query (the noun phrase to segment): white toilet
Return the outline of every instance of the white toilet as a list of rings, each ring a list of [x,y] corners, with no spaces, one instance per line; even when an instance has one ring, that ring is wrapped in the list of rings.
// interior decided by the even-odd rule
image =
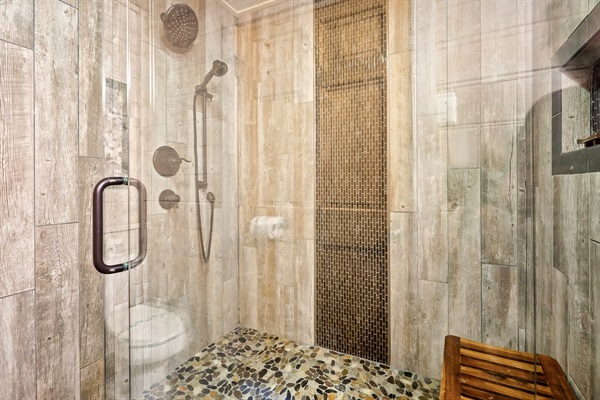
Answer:
[[[187,335],[184,321],[174,310],[160,307],[143,304],[138,304],[130,309],[130,343],[131,365],[144,364],[151,364],[167,360],[178,354],[185,348]]]
[[[178,354],[184,349],[187,342],[186,325],[181,317],[172,309],[167,307],[143,304],[137,304],[129,309],[129,329],[121,328],[117,333],[113,324],[109,318],[107,322],[107,329],[116,336],[117,341],[123,342],[129,340],[129,363],[132,367],[144,365],[150,365],[166,361]]]

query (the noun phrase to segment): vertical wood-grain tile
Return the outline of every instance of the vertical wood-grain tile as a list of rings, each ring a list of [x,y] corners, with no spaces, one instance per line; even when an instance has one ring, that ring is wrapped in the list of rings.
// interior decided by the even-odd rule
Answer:
[[[104,177],[104,159],[79,157],[79,250],[80,320],[80,363],[83,368],[104,357],[104,277],[94,267],[92,263],[92,195],[93,189],[97,182]]]
[[[448,206],[449,276],[448,280],[449,312],[449,333],[455,335],[477,341],[481,341],[481,306],[482,302],[481,281],[481,215],[479,211],[481,203],[480,196],[480,169],[458,169],[448,171]]]
[[[552,284],[554,295],[553,300],[551,324],[550,328],[553,332],[549,343],[551,352],[550,353],[561,365],[564,371],[568,372],[569,322],[569,314],[568,281],[568,277],[558,270],[554,268],[552,270]]]
[[[448,285],[445,283],[420,280],[418,284],[419,286],[419,341],[418,345],[419,353],[419,373],[434,378],[440,378],[442,369],[443,359],[444,339],[448,332]]]
[[[585,263],[588,257],[589,222],[589,179],[586,174],[580,175],[562,175],[554,177],[554,202],[553,206],[554,234],[554,267],[571,279],[578,265]],[[586,223],[579,222],[586,221]]]
[[[237,326],[239,319],[238,298],[239,296],[238,281],[237,277],[224,282],[223,287],[223,316],[224,332],[228,332]]]
[[[62,224],[36,228],[36,287],[37,395],[40,400],[54,398],[58,399],[77,398],[80,392],[79,382],[79,349],[73,344],[79,342],[79,280],[77,242],[78,224]]]
[[[275,308],[275,321],[276,323],[274,333],[281,336],[294,339],[296,338],[295,331],[295,295],[293,286],[275,284]]]
[[[419,279],[446,282],[448,270],[447,233],[447,133],[444,128],[436,128],[436,115],[431,115],[418,117],[418,136],[417,142],[419,165],[417,175],[418,182],[419,216],[419,244],[420,248],[418,261],[419,269]]]
[[[268,240],[265,234],[258,238],[257,254],[258,268],[258,299],[260,303],[258,314],[259,330],[267,331],[273,331],[277,328],[276,313],[277,302],[276,297],[276,285],[274,277],[275,275],[276,261],[275,244],[273,240]]]
[[[49,0],[36,3],[36,14],[40,16],[35,21],[35,169],[35,220],[37,225],[65,223],[77,221],[78,130],[78,13],[76,9],[57,0]]]
[[[316,141],[314,123],[315,117],[314,102],[305,102],[295,106],[295,119],[294,124],[296,143],[295,150],[295,154],[293,166],[294,170],[294,203],[304,208],[314,209],[315,205],[316,175]],[[314,237],[314,229],[310,237]]]
[[[81,369],[81,399],[92,400],[105,400],[105,384],[104,374],[105,366],[104,359],[100,359],[89,365]]]
[[[274,128],[272,141],[274,142],[273,150],[278,154],[284,154],[293,152],[295,142],[294,139],[294,90],[294,53],[293,55],[294,46],[293,21],[274,26],[274,60],[275,64],[274,69]]]
[[[588,398],[590,390],[590,283],[590,233],[589,229],[590,209],[590,180],[588,174],[578,174],[555,178],[556,197],[554,221],[561,221],[560,226],[555,225],[554,237],[555,241],[555,251],[554,255],[555,265],[561,272],[565,273],[568,279],[568,313],[567,317],[568,325],[568,354],[567,359],[568,373],[584,396]]]
[[[241,204],[248,206],[258,206],[259,190],[259,185],[257,182],[259,175],[259,155],[258,130],[256,124],[244,124],[240,132],[241,136],[240,142],[240,199],[243,199]]]
[[[416,93],[416,112],[418,116],[435,114],[437,111],[436,94],[438,93],[436,77],[440,69],[445,69],[444,52],[438,52],[436,47],[437,41],[436,30],[446,30],[441,26],[436,26],[439,11],[434,0],[424,0],[416,3],[415,8],[416,17],[415,20],[416,50],[415,61],[416,83],[415,87]]]
[[[0,393],[0,400],[28,399],[35,398],[36,365],[35,316],[35,292],[31,290],[16,295],[0,298],[0,308],[2,316],[0,320],[0,372],[0,382],[2,386]]]
[[[517,269],[513,267],[507,266],[483,264],[482,269],[482,341],[487,344],[512,349],[517,349],[518,343],[518,321],[517,298],[518,294],[517,277]]]
[[[295,314],[294,319],[295,325],[295,338],[302,343],[315,344],[315,317],[314,312],[315,292],[314,288],[315,282],[315,240],[296,240],[294,248],[294,266],[295,280],[294,297],[295,305],[294,310]]]
[[[0,13],[0,40],[15,44],[29,49],[33,49],[34,39],[34,1],[16,1],[5,1],[2,5],[2,13]]]
[[[592,241],[590,251],[590,319],[591,323],[590,330],[590,335],[591,341],[590,345],[591,355],[590,370],[591,382],[589,395],[589,399],[600,398],[600,380],[594,378],[600,375],[600,267],[600,243]]]
[[[412,118],[413,109],[412,104],[412,51],[390,55],[388,59],[389,72],[388,77],[388,106],[389,110],[388,135],[388,210],[402,212],[416,212],[416,198],[417,194],[416,187],[416,173],[417,169],[415,165],[416,153],[415,149],[416,141],[414,137]]]
[[[410,51],[412,50],[412,8],[413,6],[410,0],[392,0],[387,3],[388,21],[388,52],[390,55]]]
[[[517,84],[515,80],[506,80],[506,81],[487,83],[481,85],[481,121],[483,124],[490,123],[504,123],[508,126],[517,121]],[[485,143],[482,139],[482,143]]]
[[[455,90],[459,88],[469,88],[479,91],[480,85],[482,56],[481,49],[481,5],[479,1],[465,0],[459,0],[448,3],[448,81],[449,87]],[[478,114],[479,108],[476,104],[470,103],[463,110],[467,112]],[[458,118],[462,117],[459,111]]]
[[[294,60],[293,65],[294,89],[293,91],[295,103],[301,103],[314,101],[314,44],[313,21],[313,0],[294,0],[293,19],[294,26],[293,31],[294,36],[293,41]]]
[[[295,241],[291,238],[294,233],[293,227],[290,232],[289,228],[284,229],[283,237],[274,241],[275,249],[275,275],[271,278],[275,283],[284,285],[293,286],[295,282],[294,265],[293,261],[294,257],[294,249]],[[277,214],[281,216],[286,220],[288,220],[283,215],[290,209],[279,211]],[[290,226],[294,221],[286,222]]]
[[[416,371],[418,367],[419,333],[419,314],[414,312],[419,306],[417,255],[418,249],[417,244],[417,213],[399,213],[391,212],[390,217],[389,250],[390,254],[389,276],[390,340],[390,366],[405,370]]]
[[[533,350],[534,320],[534,288],[533,249],[534,245],[533,224],[532,216],[533,212],[533,199],[531,145],[531,131],[532,127],[531,118],[527,117],[526,123],[517,127],[517,185],[518,189],[517,196],[517,221],[516,260],[518,271],[518,322],[520,331],[519,350]]]
[[[0,298],[34,288],[34,175],[33,68],[33,52],[8,43],[0,42],[0,122],[0,141],[2,148],[0,155],[0,169],[2,173],[0,180],[0,264]],[[17,3],[11,3],[14,8]]]
[[[534,220],[535,228],[535,257],[534,261],[537,281],[536,286],[538,302],[552,313],[552,298],[553,292],[551,288],[554,246],[553,241],[553,180],[551,172],[552,159],[550,134],[551,130],[551,95],[544,95],[536,104],[534,111],[533,149],[532,150],[535,163],[532,180],[534,185],[535,211]],[[551,89],[550,72],[539,78],[538,85],[541,93],[549,93]]]
[[[479,168],[481,164],[480,157],[480,151],[481,129],[479,126],[474,127],[451,129],[448,132],[448,168]],[[469,99],[469,103],[473,100]]]
[[[258,311],[259,307],[258,288],[258,267],[257,248],[240,245],[240,275],[239,279],[240,319],[240,323],[245,326],[258,329]]]
[[[517,71],[517,34],[516,22],[517,20],[517,2],[510,0],[501,0],[493,2],[481,1],[481,37],[482,65],[481,63],[482,78],[502,80],[501,79]]]
[[[590,239],[600,243],[600,212],[596,212],[600,209],[600,172],[596,173],[592,173],[589,175],[590,183],[590,202],[589,206],[590,210]]]
[[[259,105],[257,130],[258,156],[258,178],[257,182],[258,192],[258,205],[263,206],[268,206],[273,205],[275,194],[275,187],[276,177],[275,168],[276,154],[274,151],[274,139],[273,135],[276,130],[274,125],[275,109],[275,99],[274,84],[273,80],[259,82],[259,96],[258,103]]]
[[[482,190],[481,206],[482,230],[482,261],[485,263],[503,265],[516,265],[517,213],[517,168],[516,129],[509,125],[487,125],[482,128],[481,144],[482,168],[481,186]]]
[[[104,1],[82,1],[79,10],[79,102],[79,156],[104,157],[104,118],[102,60],[103,52],[109,50],[103,47],[102,29],[107,29],[103,5]]]

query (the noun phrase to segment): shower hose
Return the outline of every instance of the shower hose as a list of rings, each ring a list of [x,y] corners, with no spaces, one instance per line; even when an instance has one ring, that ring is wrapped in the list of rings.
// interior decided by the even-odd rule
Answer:
[[[206,92],[199,93],[203,99],[202,121],[203,125],[203,175],[204,181],[200,181],[198,169],[198,142],[196,112],[196,106],[198,93],[194,93],[193,106],[193,119],[194,147],[196,202],[199,239],[202,257],[205,263],[209,261],[212,241],[213,228],[214,206],[215,198],[213,192],[208,192],[206,197],[210,204],[210,216],[208,242],[206,248],[204,242],[200,201],[200,193],[201,189],[208,189],[207,177],[206,130],[206,105],[207,99],[210,95]]]

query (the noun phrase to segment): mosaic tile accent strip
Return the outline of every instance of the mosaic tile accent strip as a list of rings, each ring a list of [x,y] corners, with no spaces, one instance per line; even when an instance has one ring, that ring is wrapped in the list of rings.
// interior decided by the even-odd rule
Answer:
[[[400,371],[383,364],[313,346],[305,345],[239,326],[234,330],[213,343],[181,365],[161,382],[155,384],[143,394],[145,400],[178,399],[284,399],[288,400],[359,399],[438,399],[440,384],[438,380],[426,378],[407,371]]]
[[[600,131],[600,63],[598,62],[591,67],[590,102],[590,135]],[[585,134],[581,133],[581,136],[585,136]]]
[[[316,203],[316,341],[318,345],[384,363],[389,362],[387,203],[387,109],[386,42],[386,13],[384,0],[316,0],[315,7],[317,141]]]

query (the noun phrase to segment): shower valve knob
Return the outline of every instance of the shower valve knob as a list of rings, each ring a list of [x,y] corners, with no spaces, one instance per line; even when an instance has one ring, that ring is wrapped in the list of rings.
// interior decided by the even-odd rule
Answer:
[[[191,161],[184,158],[179,157],[179,155],[175,149],[169,146],[160,146],[155,152],[153,156],[153,164],[156,171],[162,176],[166,177],[170,177],[176,174],[180,168],[180,164],[184,161],[190,163]]]
[[[161,192],[159,196],[159,203],[161,207],[167,210],[174,207],[178,207],[178,204],[182,198],[170,189],[166,189]]]

